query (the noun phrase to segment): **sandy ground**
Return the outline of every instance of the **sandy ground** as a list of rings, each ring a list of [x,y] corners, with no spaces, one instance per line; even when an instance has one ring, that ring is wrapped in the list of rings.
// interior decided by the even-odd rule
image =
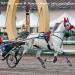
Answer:
[[[4,61],[0,60],[0,75],[75,75],[75,57],[69,57],[70,62],[71,60],[72,66],[68,66],[67,62],[66,61],[65,57],[58,57],[58,61],[54,64],[53,62],[47,62],[45,63],[46,67],[45,69],[43,68],[42,67],[38,60],[34,57],[36,56],[24,56],[19,63],[15,68],[9,68],[6,63],[6,61]],[[75,47],[75,46],[64,46],[64,49],[73,49],[74,51]],[[46,59],[51,59],[54,57],[50,56],[42,56],[43,59],[48,58]],[[0,57],[1,59],[1,55]]]
[[[13,69],[8,67],[5,61],[0,60],[0,75],[75,75],[75,57],[69,57],[70,61],[71,61],[73,66],[71,67],[72,66],[68,66],[68,63],[67,65],[66,61],[64,57],[58,57],[58,59],[57,63],[54,64],[53,62],[46,62],[45,66],[46,64],[46,68],[45,69],[41,67],[41,66],[38,60],[33,56],[24,56],[20,62],[17,66],[18,67],[13,68]],[[54,57],[42,57],[43,59],[46,58],[51,59]]]

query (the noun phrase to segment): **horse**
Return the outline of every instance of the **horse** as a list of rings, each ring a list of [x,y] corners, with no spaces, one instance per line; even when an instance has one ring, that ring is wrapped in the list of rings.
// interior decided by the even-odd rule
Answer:
[[[36,57],[39,61],[44,69],[45,67],[45,63],[47,60],[48,59],[43,60],[40,55],[43,50],[47,50],[54,51],[54,59],[51,61],[54,63],[56,63],[57,59],[57,57],[59,53],[65,56],[66,59],[68,64],[70,65],[68,66],[72,66],[71,62],[70,61],[67,56],[63,50],[63,40],[66,32],[70,33],[68,34],[73,33],[74,34],[75,33],[75,29],[74,25],[71,25],[68,18],[64,18],[64,20],[59,23],[56,24],[51,32],[49,32],[51,31],[47,32],[43,33],[45,32],[31,33],[30,35],[28,32],[26,36],[24,40],[23,38],[23,40],[19,42],[18,38],[17,41],[18,41],[17,44],[15,42],[14,46],[16,44],[18,46],[12,49],[16,49],[16,48],[21,50],[21,44],[22,46],[22,48],[25,50],[22,50],[24,52],[21,52],[21,58],[20,56],[19,61],[16,57],[17,55],[14,56],[16,59],[15,67],[17,65],[24,54],[28,52],[26,51],[33,49],[33,50],[37,50]],[[15,55],[14,54],[12,55],[12,52],[10,52],[11,54],[10,53],[7,59],[7,63],[8,61],[7,65],[9,63],[8,60],[10,55],[11,56]],[[26,42],[23,44],[21,43]]]
[[[71,66],[72,64],[70,62],[68,58],[63,50],[63,42],[64,36],[66,32],[71,32],[69,31],[75,32],[75,28],[74,25],[71,25],[68,18],[66,19],[65,17],[64,20],[57,24],[54,28],[50,35],[50,39],[48,41],[47,39],[49,38],[46,39],[45,37],[49,37],[45,35],[48,35],[42,32],[43,33],[32,33],[28,35],[25,42],[23,54],[25,54],[28,50],[29,49],[34,49],[36,46],[37,51],[36,56],[37,58],[40,62],[43,68],[45,68],[45,63],[46,59],[45,62],[40,56],[40,55],[43,49],[44,51],[46,49],[47,51],[47,49],[55,51],[54,52],[54,57],[53,62],[55,63],[57,61],[57,57],[59,53],[63,54],[66,58],[67,59],[67,63],[70,63]]]

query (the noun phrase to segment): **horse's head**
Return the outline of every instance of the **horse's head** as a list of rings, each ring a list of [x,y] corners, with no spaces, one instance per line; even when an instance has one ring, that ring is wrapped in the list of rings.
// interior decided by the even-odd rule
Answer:
[[[70,23],[68,18],[66,18],[68,19],[64,18],[64,26],[67,32],[69,32],[69,34],[74,35],[75,35],[75,29],[74,25],[73,25]]]
[[[68,18],[66,18],[68,19],[64,18],[64,26],[67,31],[69,31],[73,29],[75,29],[74,25],[70,25],[72,24],[70,23]]]

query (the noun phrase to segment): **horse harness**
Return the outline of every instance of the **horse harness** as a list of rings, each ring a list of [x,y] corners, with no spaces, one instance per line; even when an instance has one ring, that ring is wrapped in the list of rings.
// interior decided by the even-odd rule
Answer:
[[[45,39],[45,40],[47,44],[48,49],[51,50],[50,46],[48,42],[50,40],[50,36],[51,32],[50,31],[48,32],[42,33],[44,34],[40,36],[40,35],[36,38],[41,39]],[[39,46],[35,45],[34,44],[35,47],[40,48]]]

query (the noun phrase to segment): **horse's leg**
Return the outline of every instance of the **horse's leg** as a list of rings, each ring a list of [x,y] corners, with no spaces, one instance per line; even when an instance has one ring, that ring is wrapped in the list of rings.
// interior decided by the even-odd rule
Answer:
[[[53,63],[56,63],[57,61],[58,51],[57,53],[55,50],[54,55]]]
[[[72,64],[68,58],[67,54],[64,52],[62,53],[64,57],[65,57],[67,62],[69,66],[72,66]],[[62,51],[63,49],[63,44],[61,47]]]
[[[41,57],[40,56],[40,55],[42,51],[43,50],[37,50],[36,56],[37,58],[41,64],[44,69],[45,67],[45,63]]]
[[[58,52],[59,53],[61,53],[61,49],[58,44],[53,43],[55,44],[53,44],[54,52],[54,56],[53,63],[56,63],[57,61]]]
[[[63,54],[66,59],[69,66],[72,66],[72,64],[68,58],[67,53],[66,55],[63,51]]]
[[[53,46],[54,48],[54,49],[52,48],[54,52],[54,58],[50,60],[46,58],[45,61],[46,62],[51,62],[56,63],[57,61],[57,57],[59,52],[55,50],[56,49],[58,48]]]
[[[63,53],[62,48],[59,48],[61,47],[57,44],[52,45],[54,46],[54,52],[55,50],[54,54],[54,58],[53,63],[56,63],[58,54],[60,53],[61,55]]]
[[[72,66],[72,65],[69,59],[68,60],[68,56],[62,51],[63,47],[63,44],[61,48],[57,45],[54,45],[54,50],[55,50],[54,54],[54,58],[53,62],[55,63],[57,61],[57,57],[58,53],[59,53],[63,54],[66,59],[68,64],[70,65],[68,66]],[[57,48],[58,51],[56,51]]]

